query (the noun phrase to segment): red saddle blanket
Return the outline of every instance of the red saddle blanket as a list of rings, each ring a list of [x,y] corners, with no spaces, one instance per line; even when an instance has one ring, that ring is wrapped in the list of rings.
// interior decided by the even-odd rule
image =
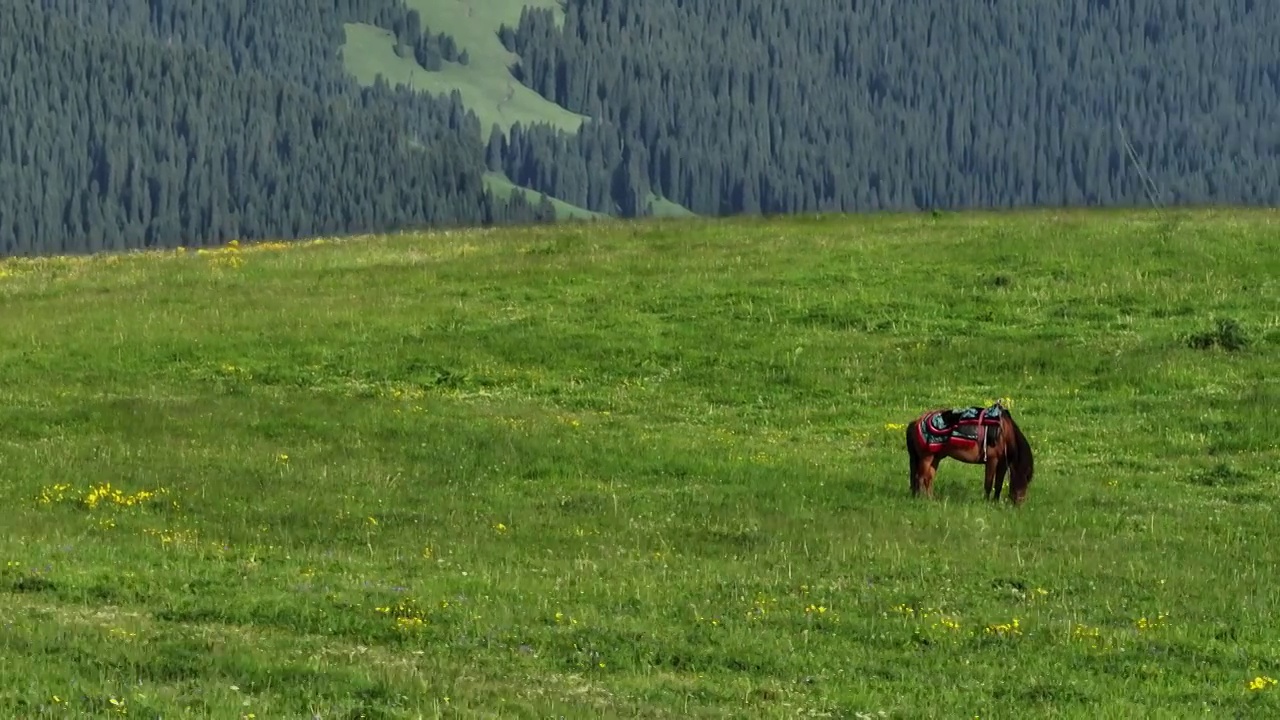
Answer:
[[[915,430],[919,446],[930,452],[937,452],[949,444],[970,447],[976,446],[981,440],[983,427],[986,431],[985,439],[987,446],[994,446],[998,440],[1003,408],[997,404],[989,408],[977,407],[957,408],[935,411],[924,416],[916,425]]]

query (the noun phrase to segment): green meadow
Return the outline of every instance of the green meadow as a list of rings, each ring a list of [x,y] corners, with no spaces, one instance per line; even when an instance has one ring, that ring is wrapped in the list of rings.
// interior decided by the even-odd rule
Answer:
[[[1280,213],[1225,209],[1169,212],[1075,211],[619,221],[233,246],[217,250],[0,261],[0,594],[0,717],[330,718],[521,717],[773,718],[1275,717],[1280,711],[1277,406],[1280,402]],[[980,468],[943,461],[932,502],[910,497],[902,425],[927,408],[987,403],[1004,396],[1036,452],[1036,474],[1023,507],[983,502]]]

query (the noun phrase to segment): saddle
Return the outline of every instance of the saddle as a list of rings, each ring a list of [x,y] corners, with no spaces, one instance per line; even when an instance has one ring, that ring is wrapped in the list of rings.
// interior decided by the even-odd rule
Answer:
[[[1003,415],[1003,407],[998,402],[988,408],[976,406],[935,411],[922,418],[916,429],[919,442],[928,452],[936,452],[948,445],[968,447],[981,446],[984,460],[987,447],[995,446],[999,439],[1001,419]]]

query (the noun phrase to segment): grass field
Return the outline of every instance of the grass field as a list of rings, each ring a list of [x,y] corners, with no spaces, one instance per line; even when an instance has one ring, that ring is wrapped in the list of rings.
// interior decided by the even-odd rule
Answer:
[[[567,717],[1275,717],[1280,711],[1280,591],[1276,584],[1280,452],[1275,441],[1280,357],[1279,213],[1225,210],[1178,213],[1050,212],[586,223],[560,227],[435,233],[190,252],[0,262],[0,493],[5,509],[0,544],[0,715],[262,718]],[[1023,508],[983,504],[977,467],[943,463],[935,503],[910,499],[900,425],[928,406],[981,403],[1005,396],[1036,450],[1037,473]]]

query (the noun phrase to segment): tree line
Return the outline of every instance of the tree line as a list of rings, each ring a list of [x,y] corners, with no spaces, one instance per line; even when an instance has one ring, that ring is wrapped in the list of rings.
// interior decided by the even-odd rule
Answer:
[[[543,97],[592,118],[573,134],[542,124],[484,129],[456,94],[433,96],[381,83],[361,89],[342,68],[343,23],[365,22],[393,31],[398,52],[429,70],[469,60],[468,50],[399,0],[114,0],[11,0],[0,5],[0,240],[0,255],[213,244],[229,240],[381,231],[407,227],[545,221],[555,216],[546,194],[592,210],[624,216],[646,215],[656,194],[703,214],[1159,203],[1277,204],[1280,200],[1280,14],[1258,0],[1072,0],[1051,4],[996,0],[898,0],[891,4],[838,0],[703,0],[697,3],[622,3],[615,0],[565,0],[562,18],[545,9],[528,9],[498,36],[520,59],[512,74]],[[482,179],[489,170],[545,195],[539,203],[493,195]]]

